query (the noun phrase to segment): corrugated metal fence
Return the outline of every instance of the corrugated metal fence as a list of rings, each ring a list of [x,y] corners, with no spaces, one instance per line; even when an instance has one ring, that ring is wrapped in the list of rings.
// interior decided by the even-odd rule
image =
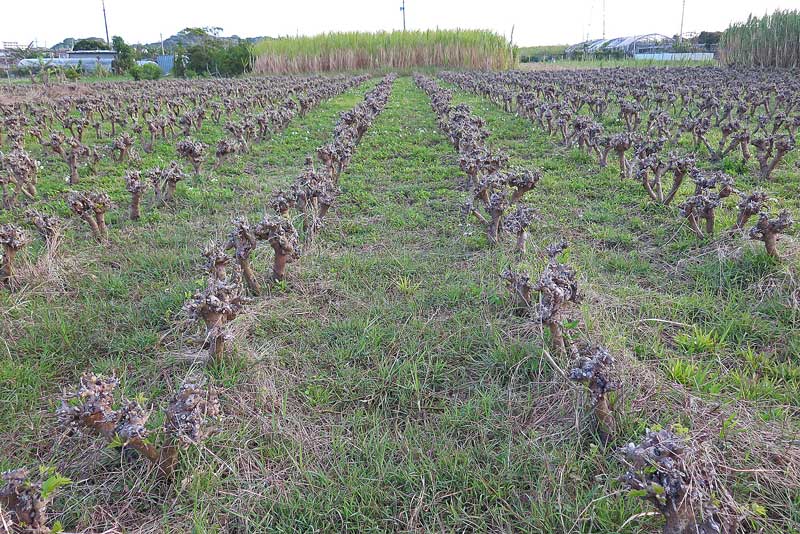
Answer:
[[[166,76],[168,74],[172,71],[174,64],[174,55],[158,55],[156,61],[158,65]]]
[[[683,61],[687,60],[696,61],[710,61],[714,59],[714,53],[663,53],[641,54],[636,53],[633,57],[637,60],[673,61]]]

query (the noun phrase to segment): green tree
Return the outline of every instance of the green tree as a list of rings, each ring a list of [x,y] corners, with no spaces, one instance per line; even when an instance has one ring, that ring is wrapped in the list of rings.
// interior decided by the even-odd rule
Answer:
[[[211,75],[219,75],[219,63],[222,53],[222,45],[214,41],[207,41],[187,48],[188,61],[187,68],[200,74]]]
[[[173,73],[175,77],[182,78],[186,77],[186,73],[188,60],[185,48],[180,44],[178,44],[175,50],[173,69]]]
[[[97,38],[84,38],[76,41],[73,46],[73,50],[77,51],[86,50],[111,50],[107,44],[104,40]]]
[[[112,40],[113,45],[113,49],[118,53],[112,64],[112,68],[116,74],[123,74],[129,71],[136,66],[135,59],[135,52],[132,46],[126,44],[122,37],[118,36],[114,36]]]
[[[225,76],[233,76],[240,75],[250,70],[251,64],[252,52],[251,47],[247,44],[242,42],[224,49],[220,69],[221,73]]]

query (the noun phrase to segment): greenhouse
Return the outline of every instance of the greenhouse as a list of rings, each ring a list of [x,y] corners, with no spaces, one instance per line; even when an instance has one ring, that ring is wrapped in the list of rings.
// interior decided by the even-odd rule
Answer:
[[[566,56],[572,56],[584,54],[602,55],[625,56],[631,57],[637,54],[661,53],[672,49],[675,44],[675,39],[661,34],[648,34],[633,36],[590,40],[570,46],[565,51]]]

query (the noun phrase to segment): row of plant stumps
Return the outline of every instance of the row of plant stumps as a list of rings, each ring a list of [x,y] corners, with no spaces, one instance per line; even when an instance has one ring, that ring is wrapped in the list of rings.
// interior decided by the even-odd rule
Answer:
[[[342,113],[335,126],[332,141],[318,148],[319,170],[307,156],[304,171],[288,189],[274,191],[270,205],[274,212],[253,225],[243,216],[234,217],[228,239],[223,243],[211,243],[201,251],[208,278],[206,288],[193,296],[185,305],[186,316],[205,325],[202,361],[221,364],[232,336],[229,325],[253,297],[261,296],[261,289],[249,260],[259,243],[267,243],[274,252],[273,270],[267,278],[271,284],[283,282],[287,265],[299,259],[322,229],[325,217],[339,195],[338,180],[350,161],[361,138],[388,101],[395,75],[388,75],[352,110]],[[201,375],[188,376],[164,411],[164,426],[157,440],[146,425],[151,415],[138,400],[117,396],[118,378],[85,372],[77,389],[67,392],[56,415],[61,425],[72,433],[95,435],[150,462],[164,481],[172,479],[179,460],[179,449],[199,443],[213,433],[222,414],[218,390]],[[37,478],[24,468],[3,473],[4,486],[0,487],[0,504],[7,529],[39,533],[50,532],[47,510],[57,488],[71,481],[50,470],[42,470]],[[253,127],[239,139],[221,141],[217,151],[217,164],[231,155],[249,150],[248,141],[257,141],[284,129],[298,111],[303,114],[321,102],[365,81],[367,76],[348,78],[312,78],[298,100],[286,96],[278,107],[264,109],[267,116],[258,135]],[[186,177],[177,161],[167,167],[148,170],[146,182],[139,170],[129,170],[124,178],[131,197],[128,213],[131,220],[139,220],[142,197],[149,183],[153,189],[155,206],[172,202],[176,182]],[[105,192],[71,192],[66,199],[72,210],[83,219],[98,242],[107,243],[109,233],[103,216],[113,205]],[[2,283],[14,290],[13,255],[31,241],[26,231],[16,224],[3,225],[1,236],[6,244]],[[43,238],[50,254],[60,244],[61,220],[33,209],[26,213]],[[187,137],[178,142],[178,153],[188,160],[197,175],[201,173],[206,146]],[[24,156],[23,135],[14,135],[12,158]],[[28,190],[35,178],[12,182],[20,190]],[[202,104],[189,114],[196,119],[206,113]],[[11,123],[26,123],[14,114]],[[199,130],[202,125],[193,120],[191,124]],[[252,124],[262,124],[255,115]],[[142,139],[145,148],[152,143]],[[301,231],[294,226],[299,220]]]
[[[702,170],[695,165],[697,154],[661,153],[668,139],[653,136],[659,125],[676,140],[688,130],[708,128],[713,118],[702,116],[689,117],[669,132],[670,120],[665,112],[653,111],[645,133],[636,131],[641,124],[641,106],[634,105],[648,96],[634,92],[634,104],[621,98],[620,115],[627,132],[604,135],[602,126],[591,117],[600,118],[608,107],[609,93],[601,85],[589,94],[568,89],[578,75],[566,72],[561,92],[548,80],[537,85],[522,73],[441,73],[442,80],[491,99],[509,111],[528,117],[542,130],[560,138],[562,146],[575,146],[597,156],[600,167],[606,166],[609,152],[617,153],[621,178],[640,180],[652,201],[670,204],[687,176],[694,182],[695,192],[679,206],[692,231],[701,238],[714,233],[714,209],[734,193],[741,197],[735,225],[727,231],[733,237],[743,232],[751,218],[758,215],[758,221],[746,234],[765,243],[767,254],[777,258],[777,237],[792,225],[792,217],[786,209],[773,218],[769,216],[766,192],[743,193],[735,190],[732,177],[722,172]],[[619,453],[628,470],[621,480],[633,494],[651,502],[665,519],[664,533],[737,532],[753,511],[735,501],[716,470],[721,458],[709,441],[691,433],[680,424],[672,428],[648,431],[640,444],[629,443]],[[607,444],[617,437],[614,394],[621,386],[614,356],[604,346],[593,343],[574,331],[564,332],[570,308],[582,300],[574,268],[558,260],[569,244],[562,240],[541,251],[549,259],[538,279],[510,266],[500,274],[508,287],[519,314],[532,318],[549,329],[551,350],[544,355],[563,376],[586,387],[597,438]],[[525,255],[527,231],[542,218],[525,200],[526,193],[534,189],[543,175],[538,169],[505,169],[509,156],[488,146],[486,123],[464,104],[452,105],[453,93],[426,76],[416,75],[416,84],[428,94],[441,128],[460,155],[459,163],[467,178],[463,186],[469,193],[462,213],[487,228],[487,242],[493,247],[503,243],[503,234],[511,236],[518,257]],[[766,182],[786,152],[793,149],[797,115],[789,121],[784,112],[769,107],[770,118],[758,117],[756,131],[766,136],[752,141],[758,149],[759,175]],[[716,122],[726,132],[734,105],[699,105],[701,110],[713,109],[723,114]],[[741,148],[743,139],[751,135],[739,122],[736,141],[729,141],[730,131],[720,143],[722,153],[730,145]],[[762,100],[750,107],[740,106],[739,115],[753,114],[753,106],[768,105]],[[792,109],[797,101],[796,97],[775,100]],[[661,181],[671,172],[673,181],[667,188]],[[599,71],[594,75],[611,84],[609,76]],[[720,154],[709,149],[712,161],[718,161]],[[635,152],[630,161],[625,154],[628,150]],[[701,134],[697,143],[709,144]],[[683,98],[690,101],[692,94],[683,92]],[[510,87],[519,88],[515,99]],[[585,107],[593,113],[578,114]],[[788,134],[777,134],[783,126]]]

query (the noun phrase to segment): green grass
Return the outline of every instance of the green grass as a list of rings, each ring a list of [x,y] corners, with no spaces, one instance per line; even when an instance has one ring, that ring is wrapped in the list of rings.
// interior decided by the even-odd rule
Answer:
[[[184,452],[175,485],[159,486],[145,467],[84,437],[66,437],[57,432],[52,414],[61,390],[86,370],[118,373],[129,396],[139,391],[160,407],[191,366],[174,356],[195,346],[189,331],[176,330],[176,316],[187,297],[202,281],[198,246],[226,234],[232,214],[261,215],[272,189],[291,183],[306,156],[330,137],[336,115],[357,103],[374,81],[320,105],[281,133],[213,174],[180,182],[174,210],[143,208],[143,221],[134,224],[125,218],[124,166],[103,162],[98,178],[85,177],[80,188],[104,187],[120,205],[110,215],[111,243],[106,249],[91,243],[77,221],[67,230],[60,277],[41,288],[0,294],[0,442],[4,443],[1,468],[49,463],[76,482],[62,490],[52,509],[69,531],[110,529],[193,532],[657,532],[658,520],[628,517],[652,509],[621,491],[615,447],[639,438],[646,427],[690,422],[681,405],[655,391],[644,409],[625,396],[618,441],[603,448],[588,431],[576,430],[576,392],[542,356],[544,338],[535,326],[511,313],[498,273],[515,258],[509,243],[492,251],[479,227],[462,225],[459,158],[438,128],[427,96],[407,77],[398,78],[387,107],[366,133],[341,181],[342,193],[315,245],[288,269],[287,285],[272,289],[236,321],[240,331],[230,360],[205,371],[222,389],[223,426],[206,445]],[[491,130],[490,144],[508,150],[512,164],[545,168],[543,181],[526,199],[544,215],[523,263],[541,268],[540,247],[564,235],[572,244],[567,257],[577,270],[586,299],[573,315],[594,340],[605,343],[615,353],[630,352],[666,383],[679,385],[704,400],[756,414],[760,421],[796,425],[800,390],[798,312],[789,298],[796,289],[796,258],[783,265],[769,261],[755,244],[744,243],[741,255],[706,253],[670,209],[654,210],[636,183],[620,183],[614,167],[598,172],[591,161],[558,148],[524,119],[507,114],[484,99],[457,92],[456,102],[468,102]],[[767,507],[766,532],[783,532],[800,525],[796,499],[742,477],[736,479],[735,496]],[[42,155],[41,207],[67,215],[61,197],[66,166],[52,156]],[[175,156],[171,141],[143,159],[144,168]],[[788,169],[778,171],[773,187],[785,198],[795,185]],[[252,261],[259,276],[266,274],[272,253],[261,249]],[[224,134],[208,120],[199,138],[211,144]],[[20,257],[32,264],[39,251],[31,246]],[[731,436],[740,431],[733,420],[724,427]],[[2,211],[0,223],[14,217]]]

